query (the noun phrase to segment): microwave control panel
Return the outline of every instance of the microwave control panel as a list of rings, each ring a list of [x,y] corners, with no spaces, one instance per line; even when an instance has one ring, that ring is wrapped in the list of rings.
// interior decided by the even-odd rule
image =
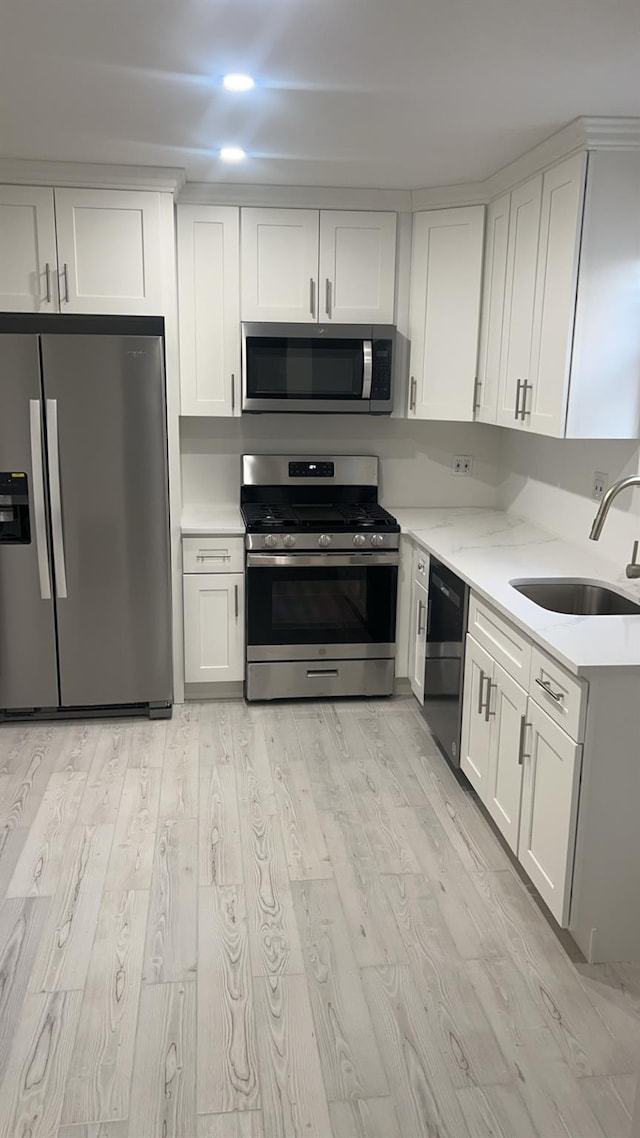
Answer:
[[[392,342],[388,340],[374,340],[372,346],[372,376],[371,399],[389,399],[391,395],[392,367]]]

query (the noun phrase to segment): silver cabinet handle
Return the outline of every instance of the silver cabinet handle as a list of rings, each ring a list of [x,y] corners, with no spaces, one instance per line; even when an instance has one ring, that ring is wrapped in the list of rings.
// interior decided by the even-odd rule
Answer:
[[[197,561],[202,562],[210,560],[219,561],[231,561],[231,554],[227,553],[217,552],[199,553],[195,556]]]
[[[539,678],[535,679],[536,684],[542,688],[555,702],[560,703],[564,700],[564,694],[561,692],[555,692],[551,687],[550,681],[543,680]]]
[[[473,401],[472,412],[475,413],[480,407],[480,402],[479,395],[482,383],[476,375],[474,382],[473,397]]]
[[[336,677],[339,675],[338,669],[307,669],[307,678],[313,678]]]
[[[39,400],[30,400],[30,430],[32,481],[33,514],[41,598],[48,601],[51,597],[51,582],[46,530],[43,462],[42,457],[42,438],[41,405]]]
[[[422,619],[423,615],[426,615],[426,605],[420,599],[418,602],[418,621],[417,634],[419,638],[424,633],[426,625],[422,623]]]
[[[484,708],[483,694],[484,686],[484,681],[489,678],[485,674],[481,668],[480,672],[479,695],[477,712],[480,716],[483,712]]]
[[[233,372],[231,375],[231,404],[232,416],[235,412],[235,376]]]
[[[332,312],[332,284],[330,279],[326,277],[325,288],[325,308],[327,317],[331,320]]]
[[[238,621],[239,613],[239,598],[238,585],[235,583],[234,588],[235,617],[236,622]]]
[[[422,561],[418,561],[417,565],[417,569],[420,573],[424,572],[425,567],[425,563]]]
[[[412,376],[410,380],[410,388],[409,411],[416,411],[416,382],[415,377]]]
[[[50,264],[47,262],[45,265],[46,289],[46,302],[50,303],[52,298],[51,289],[51,279]]]
[[[518,378],[517,383],[515,405],[514,419],[518,421],[520,417],[520,401],[522,386],[522,380]]]
[[[310,278],[310,313],[313,318],[315,315],[315,280],[312,278]]]
[[[57,405],[57,400],[46,399],[46,412],[48,455],[48,467],[50,491],[52,538],[57,597],[64,600],[67,596],[67,583],[63,531],[60,474]]]
[[[492,690],[495,686],[497,689],[497,684],[494,684],[487,675],[487,695],[485,707],[485,721],[488,723],[491,716],[495,714],[495,712],[491,711],[491,700]]]
[[[527,408],[527,395],[528,391],[533,390],[533,385],[525,380],[522,385],[522,406],[520,414],[521,421],[524,421],[527,415],[531,413]]]
[[[522,715],[521,719],[518,750],[518,765],[522,766],[525,758],[530,758],[530,755],[525,753],[524,750],[526,731],[530,724],[527,724],[526,715]]]
[[[68,271],[68,267],[67,263],[64,263],[61,275],[64,280],[64,285],[65,287],[63,300],[67,303],[69,302],[69,294]]]

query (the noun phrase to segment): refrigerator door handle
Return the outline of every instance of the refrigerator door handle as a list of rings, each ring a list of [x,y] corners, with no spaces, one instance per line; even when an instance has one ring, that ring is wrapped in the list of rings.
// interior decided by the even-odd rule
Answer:
[[[48,466],[50,490],[53,550],[56,582],[56,594],[59,599],[67,599],[67,585],[63,534],[60,478],[57,400],[46,399],[46,414],[48,449]]]
[[[51,599],[51,582],[46,530],[45,509],[44,475],[43,470],[41,408],[40,400],[34,399],[29,401],[30,407],[30,436],[31,450],[33,515],[41,599],[46,600]]]

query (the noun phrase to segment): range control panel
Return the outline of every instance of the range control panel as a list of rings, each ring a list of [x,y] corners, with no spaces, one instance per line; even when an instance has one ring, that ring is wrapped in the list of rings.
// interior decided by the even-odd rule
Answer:
[[[289,477],[294,478],[309,477],[333,478],[335,474],[335,466],[334,462],[293,461],[289,463]]]

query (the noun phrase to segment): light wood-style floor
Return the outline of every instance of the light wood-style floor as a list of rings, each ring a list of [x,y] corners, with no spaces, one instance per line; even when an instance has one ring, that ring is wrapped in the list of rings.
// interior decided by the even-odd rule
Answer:
[[[0,727],[0,1137],[14,1138],[628,1138],[640,1046],[640,965],[589,967],[571,960],[474,803],[440,757],[412,700],[244,707],[240,702],[176,707],[172,722],[125,721]]]

